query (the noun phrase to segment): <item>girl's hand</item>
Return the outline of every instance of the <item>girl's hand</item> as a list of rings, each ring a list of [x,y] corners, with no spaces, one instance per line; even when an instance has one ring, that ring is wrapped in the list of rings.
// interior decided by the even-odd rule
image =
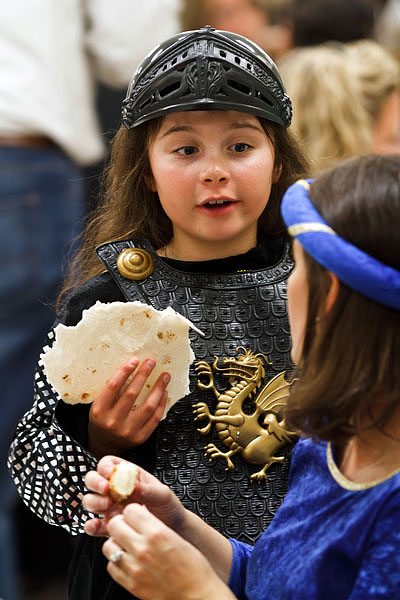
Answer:
[[[124,508],[123,513],[113,517],[108,524],[109,533],[112,537],[103,544],[103,552],[108,560],[107,570],[113,579],[132,594],[143,600],[218,600],[230,599],[234,597],[212,568],[210,564],[198,550],[149,512],[146,507],[135,504],[129,504]],[[121,556],[115,563],[111,559],[115,552],[123,550]]]
[[[162,418],[168,396],[166,388],[171,376],[167,373],[162,373],[159,377],[142,405],[137,408],[133,409],[136,400],[154,367],[156,362],[152,359],[145,359],[138,369],[139,362],[138,358],[132,358],[123,365],[110,379],[90,409],[88,429],[89,450],[98,457],[108,454],[119,454],[126,450],[143,444],[150,436]],[[137,372],[126,387],[126,382],[137,368]]]
[[[115,464],[122,462],[121,458],[113,456],[105,456],[98,462],[97,471],[89,471],[85,478],[85,483],[88,489],[95,493],[90,493],[85,495],[82,502],[85,509],[95,514],[104,514],[104,519],[96,518],[86,521],[85,530],[89,535],[102,537],[108,536],[107,523],[113,516],[122,512],[124,505],[114,503],[108,494],[109,486],[109,480]],[[124,503],[134,502],[146,505],[151,512],[170,527],[180,532],[184,528],[186,511],[181,503],[169,487],[163,484],[156,478],[139,466],[135,489],[131,497]]]

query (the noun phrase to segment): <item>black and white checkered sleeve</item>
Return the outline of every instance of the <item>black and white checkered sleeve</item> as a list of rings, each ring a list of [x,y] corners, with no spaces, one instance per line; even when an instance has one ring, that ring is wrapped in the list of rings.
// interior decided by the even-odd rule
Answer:
[[[96,469],[97,459],[62,430],[55,417],[55,408],[60,398],[47,380],[43,370],[43,364],[40,359],[35,375],[35,394],[33,407],[23,418],[17,426],[15,437],[11,446],[8,461],[8,466],[23,502],[38,516],[50,524],[61,526],[73,534],[83,533],[83,524],[91,515],[84,510],[81,504],[82,495],[85,491],[84,477],[88,470]],[[50,331],[43,353],[48,350],[54,340],[54,332]]]

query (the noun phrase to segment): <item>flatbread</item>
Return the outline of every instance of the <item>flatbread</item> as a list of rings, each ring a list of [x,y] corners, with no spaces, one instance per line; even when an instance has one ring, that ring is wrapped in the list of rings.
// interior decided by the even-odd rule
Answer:
[[[195,357],[190,345],[188,333],[190,328],[202,333],[187,319],[169,307],[160,311],[140,302],[119,302],[105,303],[98,302],[90,308],[83,311],[81,322],[74,326],[59,324],[55,327],[55,341],[52,347],[41,356],[47,378],[60,397],[68,404],[89,403],[95,401],[107,382],[119,367],[130,358],[137,356],[141,361],[146,358],[156,359],[156,365],[132,408],[138,407],[144,400],[161,372],[168,371],[171,375],[171,380],[168,386],[168,399],[163,418],[174,403],[189,393],[189,368]]]

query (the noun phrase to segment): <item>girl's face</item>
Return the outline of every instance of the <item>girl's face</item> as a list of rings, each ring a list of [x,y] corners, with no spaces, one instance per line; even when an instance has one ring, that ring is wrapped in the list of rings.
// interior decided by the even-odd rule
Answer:
[[[257,117],[235,111],[183,111],[166,115],[149,149],[149,156],[152,173],[149,183],[152,190],[157,192],[162,206],[173,225],[173,238],[168,246],[171,257],[186,260],[204,260],[224,257],[245,252],[257,244],[257,221],[266,206],[270,193],[274,169],[274,148]]]
[[[309,294],[308,289],[306,266],[302,246],[294,239],[293,246],[293,253],[295,265],[288,279],[288,286],[287,290],[288,298],[288,311],[290,328],[292,341],[291,358],[295,364],[299,364],[301,360],[305,331],[307,320]]]
[[[268,25],[267,11],[259,7],[251,0],[205,0],[204,5],[204,9],[206,16],[205,21],[217,29],[232,31],[256,41],[257,34]]]
[[[383,105],[378,119],[373,130],[372,146],[371,151],[377,154],[400,154],[400,92],[396,90],[389,95]]]

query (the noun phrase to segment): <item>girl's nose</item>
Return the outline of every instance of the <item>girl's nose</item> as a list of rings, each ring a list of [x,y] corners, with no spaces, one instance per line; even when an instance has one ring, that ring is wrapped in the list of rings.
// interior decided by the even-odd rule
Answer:
[[[224,165],[222,160],[213,159],[209,160],[205,166],[201,175],[202,180],[206,183],[210,183],[223,182],[229,178],[229,174],[227,169]]]
[[[226,180],[226,177],[221,175],[221,176],[216,175],[214,176],[209,176],[204,178],[204,181],[207,182],[213,182],[215,181],[222,182]]]

